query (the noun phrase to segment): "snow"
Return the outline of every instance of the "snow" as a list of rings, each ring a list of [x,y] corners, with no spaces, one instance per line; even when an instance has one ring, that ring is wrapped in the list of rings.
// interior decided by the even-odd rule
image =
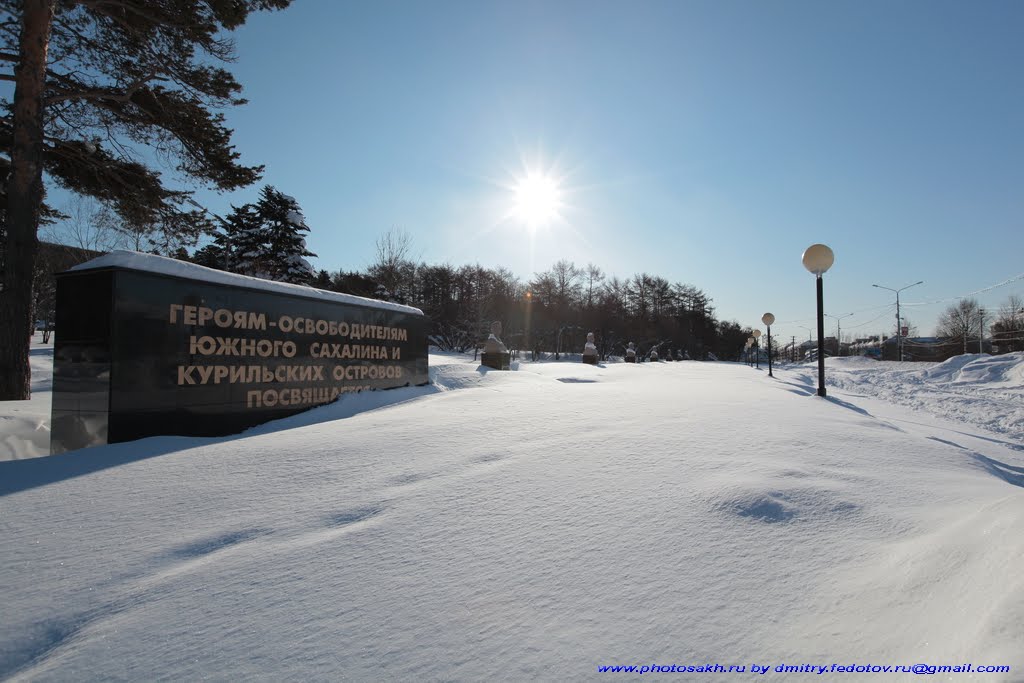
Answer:
[[[278,282],[221,271],[194,264],[156,255],[130,251],[114,251],[73,267],[72,271],[79,270],[117,267],[199,280],[206,282],[240,287],[334,302],[422,315],[422,311],[414,307],[351,295],[321,290],[301,285]]]
[[[288,264],[289,272],[294,273],[301,273],[305,274],[312,273],[313,269],[310,263],[302,257],[298,255],[292,255],[289,259]]]
[[[0,461],[14,459],[39,457],[49,455],[49,421],[52,395],[53,343],[41,344],[41,333],[36,333],[30,351],[32,397],[30,401],[0,401]]]
[[[832,386],[844,389],[856,396],[872,396],[889,402],[981,428],[1024,445],[1024,352],[997,356],[982,354],[967,354],[939,363],[901,362],[880,362],[862,358],[826,358],[827,382]],[[806,381],[817,370],[814,364],[800,375]]]
[[[828,399],[815,396],[816,364],[757,369],[730,363],[517,363],[512,372],[487,371],[467,356],[434,353],[429,386],[345,396],[337,402],[227,439],[159,437],[49,457],[0,462],[0,675],[20,680],[592,680],[601,665],[748,665],[753,664],[1010,665],[1010,673],[943,676],[938,680],[1021,681],[1020,623],[1024,623],[1024,442],[1019,411],[1024,399],[1024,354],[966,357],[935,365],[828,358]],[[47,350],[33,354],[38,394],[47,395]],[[728,676],[653,675],[672,680],[735,680]],[[13,403],[0,403],[0,416],[11,417]]]

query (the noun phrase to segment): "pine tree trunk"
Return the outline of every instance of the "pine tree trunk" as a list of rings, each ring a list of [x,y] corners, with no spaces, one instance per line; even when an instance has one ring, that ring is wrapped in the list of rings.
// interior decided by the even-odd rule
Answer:
[[[27,400],[30,396],[29,348],[32,331],[32,289],[37,247],[37,231],[43,195],[42,175],[43,127],[43,99],[48,45],[55,0],[23,0],[19,60],[15,74],[16,82],[14,99],[13,135],[6,221],[7,240],[2,287],[0,291],[0,400]]]

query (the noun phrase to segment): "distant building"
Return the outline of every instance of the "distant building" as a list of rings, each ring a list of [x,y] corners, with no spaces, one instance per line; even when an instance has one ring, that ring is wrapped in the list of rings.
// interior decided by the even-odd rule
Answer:
[[[934,337],[903,337],[903,361],[941,362],[958,355],[965,353],[963,340]],[[883,343],[882,360],[899,360],[898,338],[891,337]],[[968,340],[966,353],[979,353],[978,339]],[[990,340],[984,340],[980,351],[986,353],[992,353],[992,346]]]
[[[805,360],[813,360],[817,358],[817,340],[805,340],[798,342],[791,342],[780,347],[777,353],[777,357],[787,360],[798,362]],[[826,357],[839,355],[840,347],[838,340],[834,337],[825,337],[823,341]]]

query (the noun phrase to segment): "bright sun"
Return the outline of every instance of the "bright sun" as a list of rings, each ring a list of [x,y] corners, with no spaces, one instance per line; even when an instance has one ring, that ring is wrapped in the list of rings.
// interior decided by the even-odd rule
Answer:
[[[558,218],[561,201],[561,194],[558,182],[550,176],[536,173],[531,173],[517,183],[514,189],[515,200],[514,209],[515,214],[529,226],[534,228],[552,221]]]

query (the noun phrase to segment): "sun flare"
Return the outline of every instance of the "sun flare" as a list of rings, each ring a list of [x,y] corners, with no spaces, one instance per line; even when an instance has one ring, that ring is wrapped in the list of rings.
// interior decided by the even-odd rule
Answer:
[[[559,184],[555,179],[548,175],[536,173],[529,173],[526,177],[521,179],[513,189],[514,193],[514,214],[531,227],[536,227],[558,219],[561,202],[561,192]]]

